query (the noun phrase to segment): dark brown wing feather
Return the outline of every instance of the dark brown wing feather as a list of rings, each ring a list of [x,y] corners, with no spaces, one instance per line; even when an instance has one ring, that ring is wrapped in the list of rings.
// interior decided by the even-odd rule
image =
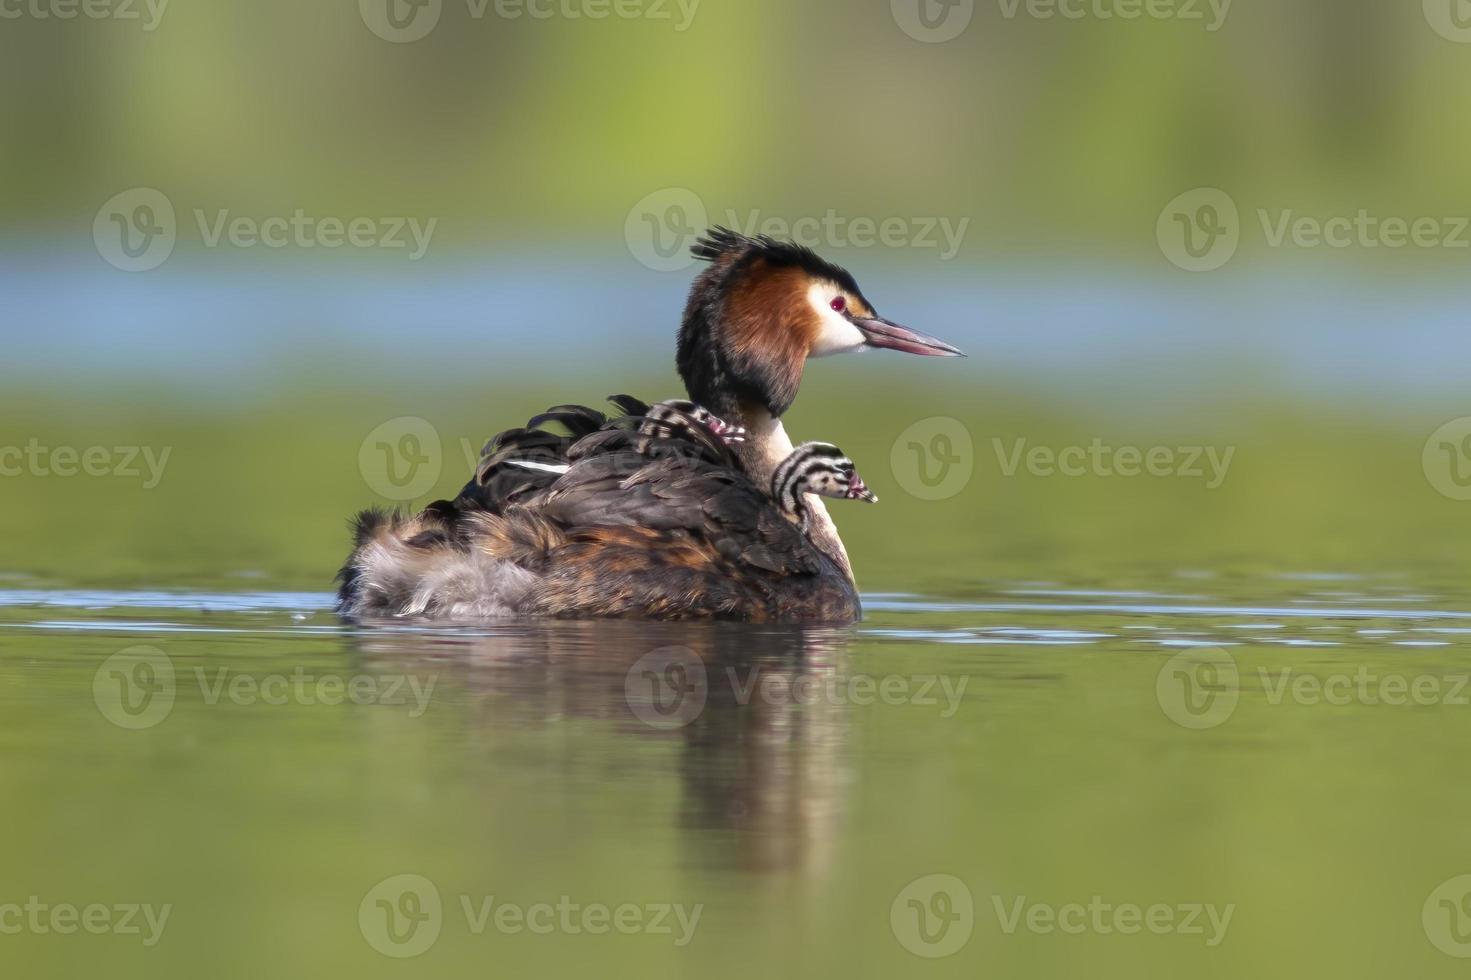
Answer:
[[[609,416],[587,406],[567,405],[556,406],[530,419],[526,426],[501,432],[485,444],[475,473],[451,506],[464,513],[481,511],[500,514],[507,506],[526,499],[554,483],[558,474],[510,465],[513,460],[563,466],[568,462],[568,453],[579,441],[629,417],[640,416],[649,409],[645,403],[626,395],[614,395],[609,400],[622,412],[622,418]],[[562,431],[549,430],[547,426],[558,426]]]
[[[617,394],[608,399],[622,414],[611,416],[581,405],[558,405],[530,419],[526,426],[499,433],[485,445],[475,474],[451,506],[463,512],[483,511],[499,514],[512,504],[524,502],[557,482],[560,474],[513,464],[527,462],[553,466],[564,465],[585,459],[629,452],[652,458],[693,458],[738,470],[741,464],[731,449],[705,427],[694,421],[658,436],[640,434],[639,426],[650,405],[630,396]]]

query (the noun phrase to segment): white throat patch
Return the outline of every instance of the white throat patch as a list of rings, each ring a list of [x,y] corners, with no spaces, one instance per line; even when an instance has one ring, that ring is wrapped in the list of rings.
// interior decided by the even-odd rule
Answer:
[[[832,309],[831,301],[843,293],[836,284],[829,282],[816,282],[808,289],[808,301],[819,317],[820,328],[818,336],[810,352],[809,357],[820,357],[863,350],[865,344],[864,334],[843,314]]]

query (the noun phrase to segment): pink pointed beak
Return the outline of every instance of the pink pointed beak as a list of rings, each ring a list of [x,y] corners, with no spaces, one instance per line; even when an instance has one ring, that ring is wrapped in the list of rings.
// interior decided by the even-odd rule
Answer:
[[[961,350],[939,339],[899,325],[880,317],[871,318],[855,317],[851,320],[864,336],[868,347],[890,349],[923,356],[941,356],[945,357],[966,356]]]
[[[850,479],[849,487],[846,495],[848,499],[861,499],[871,503],[878,503],[878,497],[866,487],[865,483],[855,472]]]

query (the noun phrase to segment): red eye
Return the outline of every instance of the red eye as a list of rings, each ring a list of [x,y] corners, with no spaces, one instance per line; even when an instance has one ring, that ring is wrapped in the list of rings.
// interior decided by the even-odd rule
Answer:
[[[830,305],[833,310],[840,313],[845,312],[847,304],[844,296],[838,296],[831,301]]]

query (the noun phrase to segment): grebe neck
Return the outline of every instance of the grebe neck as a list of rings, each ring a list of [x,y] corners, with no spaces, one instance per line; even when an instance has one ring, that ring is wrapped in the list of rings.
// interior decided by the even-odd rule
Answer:
[[[742,405],[739,412],[741,423],[747,430],[745,441],[736,447],[748,475],[762,487],[770,488],[777,466],[793,452],[795,447],[780,421],[763,408]],[[804,494],[805,528],[810,540],[836,563],[852,583],[853,575],[846,550],[822,498],[813,494]]]

